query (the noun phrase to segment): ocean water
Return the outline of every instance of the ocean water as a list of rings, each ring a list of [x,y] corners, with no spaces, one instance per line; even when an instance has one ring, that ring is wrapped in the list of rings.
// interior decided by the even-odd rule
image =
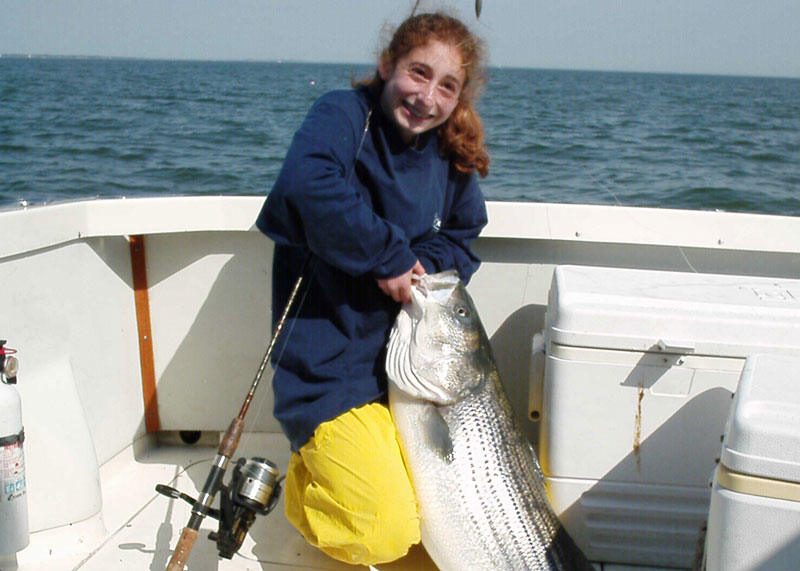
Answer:
[[[372,67],[363,65],[238,62],[208,62],[0,57],[0,208],[94,197],[201,195],[267,195],[276,176],[291,138],[313,101],[326,90],[349,87],[351,77],[364,77]],[[481,185],[490,200],[610,204],[800,215],[800,79],[786,79],[493,68],[479,106],[492,159],[490,174]]]

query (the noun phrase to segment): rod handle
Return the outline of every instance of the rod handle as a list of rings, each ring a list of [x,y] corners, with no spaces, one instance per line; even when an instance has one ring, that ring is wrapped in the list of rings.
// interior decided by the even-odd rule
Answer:
[[[218,454],[225,456],[229,459],[233,457],[239,444],[240,439],[244,428],[244,417],[238,417],[233,419],[218,448]]]
[[[166,571],[183,571],[193,547],[198,537],[198,531],[187,526],[183,530],[180,538],[167,567]]]

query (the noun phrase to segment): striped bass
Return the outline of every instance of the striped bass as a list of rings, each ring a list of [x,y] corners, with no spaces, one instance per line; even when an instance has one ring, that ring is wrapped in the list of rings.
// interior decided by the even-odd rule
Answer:
[[[520,432],[501,384],[488,338],[471,299],[455,271],[423,276],[412,288],[412,302],[404,304],[390,334],[386,362],[391,410],[419,506],[423,545],[441,571],[480,570],[587,570],[594,569],[561,525],[547,499],[541,470],[533,449]]]

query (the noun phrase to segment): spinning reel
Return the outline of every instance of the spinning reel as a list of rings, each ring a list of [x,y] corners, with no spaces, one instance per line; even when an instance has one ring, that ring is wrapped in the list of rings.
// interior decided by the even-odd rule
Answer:
[[[278,470],[272,462],[262,458],[240,459],[237,463],[228,486],[223,485],[225,471],[238,446],[244,427],[244,419],[285,322],[303,281],[312,257],[310,253],[306,258],[262,361],[238,415],[233,419],[221,441],[200,496],[197,500],[167,486],[159,485],[155,489],[166,496],[185,500],[194,506],[189,521],[183,530],[167,567],[167,571],[183,571],[196,540],[202,520],[209,514],[220,521],[219,531],[210,533],[210,539],[216,542],[221,557],[229,559],[238,551],[256,515],[269,513],[274,507],[279,496],[282,478],[278,479]],[[218,490],[222,492],[219,510],[212,509],[211,505]]]
[[[220,557],[230,559],[238,551],[257,515],[266,515],[273,510],[279,499],[283,477],[279,478],[277,467],[270,461],[263,458],[255,457],[251,459],[240,458],[234,467],[229,484],[220,486],[220,509],[209,508],[207,515],[219,521],[219,531],[209,533],[209,539],[216,543]],[[156,491],[168,497],[181,499],[194,506],[198,500],[165,485],[156,485]]]

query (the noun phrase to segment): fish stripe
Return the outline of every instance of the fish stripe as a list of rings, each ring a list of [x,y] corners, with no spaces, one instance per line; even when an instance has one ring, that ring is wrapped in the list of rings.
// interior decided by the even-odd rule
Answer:
[[[592,566],[559,522],[546,497],[543,476],[532,447],[522,436],[502,386],[489,343],[472,302],[461,283],[453,284],[451,276],[440,282],[436,275],[423,277],[417,287],[428,287],[435,294],[412,296],[417,307],[401,312],[390,337],[386,367],[390,380],[390,405],[420,507],[423,544],[441,571],[461,570],[468,560],[470,570],[501,571],[536,569],[555,571],[589,571]],[[420,386],[432,394],[455,394],[460,401],[444,403],[420,398]],[[448,315],[448,307],[467,308],[474,321]],[[420,349],[411,360],[412,344],[420,344]],[[415,330],[415,323],[426,322],[425,329]],[[432,423],[431,409],[439,412]],[[437,436],[426,437],[421,428]],[[439,319],[442,331],[435,331]]]

